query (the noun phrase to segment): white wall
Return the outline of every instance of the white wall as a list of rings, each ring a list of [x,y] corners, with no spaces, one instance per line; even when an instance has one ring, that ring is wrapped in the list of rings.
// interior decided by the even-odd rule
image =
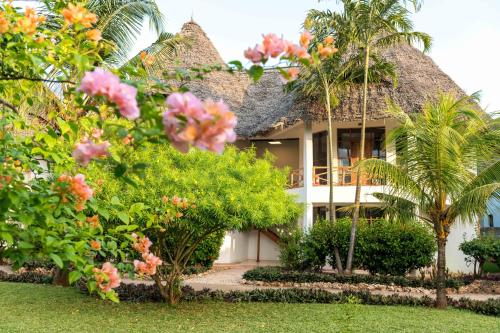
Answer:
[[[214,263],[234,263],[243,261],[247,260],[248,252],[248,234],[236,231],[231,231],[226,233],[224,237],[223,243],[220,249],[219,258]]]
[[[214,262],[217,264],[240,263],[249,260],[257,260],[257,245],[258,233],[255,229],[251,231],[243,232],[233,231],[227,232],[220,250],[219,258]],[[279,259],[279,246],[274,242],[262,233],[261,232],[260,249],[260,260],[269,261],[275,261]]]
[[[459,273],[457,272],[469,273],[473,272],[473,265],[467,266],[465,260],[465,256],[461,250],[459,249],[459,245],[465,240],[469,240],[473,239],[477,237],[477,223],[463,223],[460,221],[458,221],[453,224],[449,234],[446,249],[446,254],[447,266],[450,272]]]
[[[277,244],[262,233],[261,232],[260,243],[260,260],[269,261],[274,261],[279,259],[280,250],[278,244]],[[249,232],[248,247],[248,260],[257,260],[257,249],[258,235],[258,231],[254,230]]]

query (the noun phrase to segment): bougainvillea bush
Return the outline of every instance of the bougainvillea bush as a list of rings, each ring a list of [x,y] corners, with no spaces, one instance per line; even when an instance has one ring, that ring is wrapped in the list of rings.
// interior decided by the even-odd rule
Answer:
[[[150,251],[151,246],[128,214],[120,214],[120,220],[130,222],[115,228],[104,228],[102,203],[95,199],[95,191],[100,186],[98,182],[89,182],[80,169],[94,164],[112,172],[120,181],[136,186],[136,178],[147,166],[148,161],[128,159],[131,152],[149,143],[170,145],[185,153],[192,147],[220,153],[226,143],[236,140],[234,129],[238,120],[223,101],[201,100],[175,84],[178,73],[166,71],[162,80],[147,80],[144,66],[141,62],[118,69],[106,68],[102,58],[111,51],[109,44],[102,40],[100,31],[95,28],[99,18],[85,8],[84,1],[77,4],[58,0],[40,2],[46,9],[47,17],[31,8],[17,8],[9,1],[0,2],[0,236],[1,253],[16,269],[28,260],[49,258],[57,265],[62,276],[68,277],[70,284],[84,277],[90,290],[98,292],[101,297],[118,300],[113,289],[121,282],[116,264],[126,259],[133,247],[139,256],[134,266],[140,273],[152,275],[164,261]],[[306,50],[312,36],[304,32],[300,47],[271,34],[264,36],[263,43],[245,54],[254,64],[246,70],[238,60],[225,67],[212,70],[244,70],[257,81],[264,71],[263,66],[269,58],[279,58],[290,64],[297,63],[304,65],[329,56],[334,52],[331,40],[310,54]],[[298,71],[290,67],[281,71],[285,81],[294,80]],[[201,197],[190,198],[188,203],[205,200],[200,192]],[[192,211],[176,212],[188,216]]]

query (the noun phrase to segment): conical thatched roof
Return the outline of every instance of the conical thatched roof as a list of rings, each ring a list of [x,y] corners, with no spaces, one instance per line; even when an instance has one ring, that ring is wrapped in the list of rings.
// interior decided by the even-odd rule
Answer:
[[[250,137],[264,133],[278,126],[285,127],[304,119],[325,120],[326,116],[320,105],[313,105],[297,102],[294,96],[283,92],[283,88],[278,72],[266,72],[261,80],[255,84],[245,74],[239,73],[215,72],[208,75],[201,81],[194,81],[188,84],[193,93],[203,98],[224,99],[238,116],[237,134],[241,137]],[[368,120],[387,118],[385,111],[387,97],[400,105],[407,113],[419,112],[426,99],[435,97],[439,91],[453,92],[459,96],[466,95],[430,58],[417,49],[406,45],[402,45],[385,51],[383,56],[397,66],[398,84],[394,87],[390,82],[371,85],[369,89]],[[182,46],[177,52],[180,62],[174,66],[188,67],[204,65],[223,65],[224,62],[206,34],[199,25],[191,21],[183,25],[180,35],[186,37],[187,45]],[[341,103],[334,111],[335,121],[351,121],[360,119],[362,91],[359,87],[354,87],[342,97]]]

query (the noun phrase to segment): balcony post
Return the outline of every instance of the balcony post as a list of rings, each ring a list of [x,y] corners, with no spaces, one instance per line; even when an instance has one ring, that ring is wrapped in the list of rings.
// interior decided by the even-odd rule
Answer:
[[[313,224],[313,204],[312,200],[313,182],[313,136],[312,125],[311,121],[304,121],[303,146],[303,161],[304,183],[304,201],[305,209],[304,213],[302,226],[305,231],[311,228]]]

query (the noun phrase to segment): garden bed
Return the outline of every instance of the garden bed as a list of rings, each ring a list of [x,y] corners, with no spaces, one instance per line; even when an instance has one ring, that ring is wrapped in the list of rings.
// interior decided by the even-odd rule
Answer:
[[[308,272],[301,272],[288,270],[278,267],[268,266],[270,267],[260,267],[247,271],[243,276],[242,283],[252,285],[276,287],[299,287],[325,289],[336,289],[356,291],[369,291],[408,292],[429,295],[434,293],[435,285],[434,280],[426,279],[417,279],[398,276],[358,275],[343,276],[330,273]],[[493,277],[489,280],[476,280],[471,276],[464,276],[462,277],[450,278],[446,280],[446,286],[450,293],[500,294],[500,281]]]

